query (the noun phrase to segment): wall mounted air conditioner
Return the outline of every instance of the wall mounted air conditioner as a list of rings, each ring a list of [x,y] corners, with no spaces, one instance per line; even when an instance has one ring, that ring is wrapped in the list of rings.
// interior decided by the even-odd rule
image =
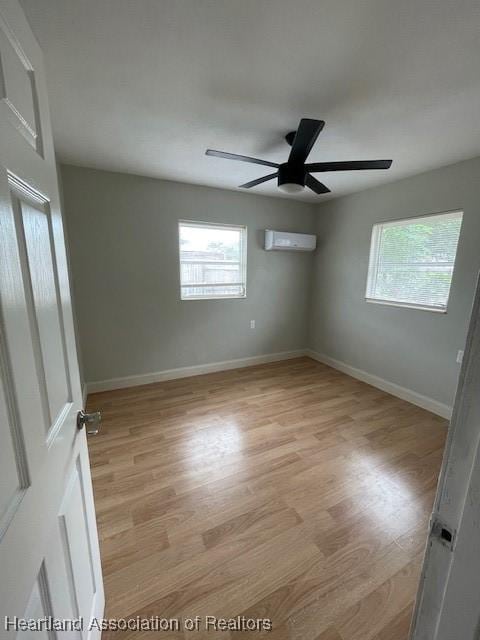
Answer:
[[[308,234],[292,233],[270,230],[266,229],[265,232],[265,250],[280,250],[303,251],[314,251],[316,247],[316,236]]]

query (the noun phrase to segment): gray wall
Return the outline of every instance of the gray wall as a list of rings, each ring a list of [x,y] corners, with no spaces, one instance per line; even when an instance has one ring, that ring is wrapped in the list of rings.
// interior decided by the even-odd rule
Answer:
[[[73,290],[85,378],[88,382],[257,355],[302,349],[307,346],[310,282],[314,255],[288,252],[265,252],[262,248],[262,229],[273,228],[281,230],[314,232],[314,206],[285,199],[277,199],[108,172],[62,165],[61,170],[73,280]],[[177,224],[181,218],[226,223],[247,224],[248,230],[247,298],[237,300],[179,301],[178,239]],[[256,330],[250,330],[250,319],[256,319]]]
[[[449,405],[453,402],[459,370],[456,360],[457,351],[464,346],[476,279],[480,266],[480,157],[359,193],[329,201],[317,208],[320,249],[316,253],[312,286],[312,305],[309,343],[313,350]],[[377,222],[457,209],[465,211],[447,314],[368,303],[364,300],[372,225]]]

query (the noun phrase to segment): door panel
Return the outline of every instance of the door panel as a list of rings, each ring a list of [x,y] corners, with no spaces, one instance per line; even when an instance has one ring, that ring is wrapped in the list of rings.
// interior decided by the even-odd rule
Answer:
[[[35,82],[35,74],[31,63],[14,33],[6,21],[0,15],[0,95],[2,99],[5,114],[12,124],[34,149],[41,153],[41,138],[39,129],[38,104]]]
[[[55,265],[53,238],[50,218],[49,203],[25,184],[21,184],[17,178],[9,177],[9,182],[11,186],[12,204],[16,220],[16,229],[20,258],[23,269],[23,286],[26,296],[30,327],[36,349],[36,368],[39,388],[41,393],[46,432],[54,428],[60,415],[67,409],[66,405],[72,402],[67,367],[64,338],[62,326],[60,302],[58,292],[58,280]]]
[[[87,516],[80,464],[81,460],[77,459],[62,505],[59,517],[59,521],[63,544],[63,551],[68,574],[71,596],[76,618],[82,617],[88,620],[92,613],[91,609],[97,590],[94,568],[94,560],[92,556],[88,532]]]
[[[29,483],[27,465],[20,424],[16,410],[8,368],[4,353],[0,350],[0,423],[5,427],[0,432],[0,467],[2,475],[0,486],[0,538],[7,527]]]
[[[44,563],[42,564],[39,572],[34,584],[24,613],[22,618],[29,619],[37,619],[46,618],[53,616],[53,612],[50,601]],[[18,640],[32,640],[38,638],[45,640],[53,640],[51,633],[44,629],[37,630],[22,630],[17,633]]]
[[[42,56],[17,0],[0,0],[0,577],[0,618],[54,616],[68,619],[83,617],[87,626],[90,616],[102,617],[104,605],[103,587],[85,430],[78,431],[75,416],[82,407],[62,218],[59,206],[58,190]],[[72,634],[32,632],[31,637],[91,639],[86,627]],[[29,632],[21,631],[19,638],[30,637]]]
[[[0,485],[0,522],[5,519],[6,513],[10,511],[13,503],[17,500],[21,489],[21,485],[16,462],[16,454],[13,442],[12,426],[10,418],[8,414],[6,399],[4,391],[4,382],[2,378],[0,385],[0,424],[8,425],[8,429],[2,430],[0,437],[0,468],[2,471],[2,481]]]

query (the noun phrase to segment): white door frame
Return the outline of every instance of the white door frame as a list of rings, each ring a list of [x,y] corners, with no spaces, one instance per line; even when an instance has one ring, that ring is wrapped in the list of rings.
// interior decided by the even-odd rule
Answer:
[[[432,515],[431,525],[412,624],[411,640],[478,640],[480,628],[480,276],[477,284],[462,367]]]

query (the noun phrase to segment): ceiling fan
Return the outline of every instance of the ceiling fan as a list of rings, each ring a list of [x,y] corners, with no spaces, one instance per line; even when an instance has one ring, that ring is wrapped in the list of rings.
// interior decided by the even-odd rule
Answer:
[[[393,160],[342,161],[338,162],[322,162],[306,164],[306,160],[325,124],[322,120],[301,118],[297,131],[289,132],[285,137],[286,142],[292,147],[287,161],[280,164],[247,156],[209,149],[206,150],[206,155],[274,167],[275,172],[241,185],[242,188],[251,188],[278,177],[278,187],[287,193],[297,193],[303,190],[306,186],[317,194],[329,193],[330,189],[310,174],[314,173],[336,171],[366,170],[379,169],[389,169]]]

